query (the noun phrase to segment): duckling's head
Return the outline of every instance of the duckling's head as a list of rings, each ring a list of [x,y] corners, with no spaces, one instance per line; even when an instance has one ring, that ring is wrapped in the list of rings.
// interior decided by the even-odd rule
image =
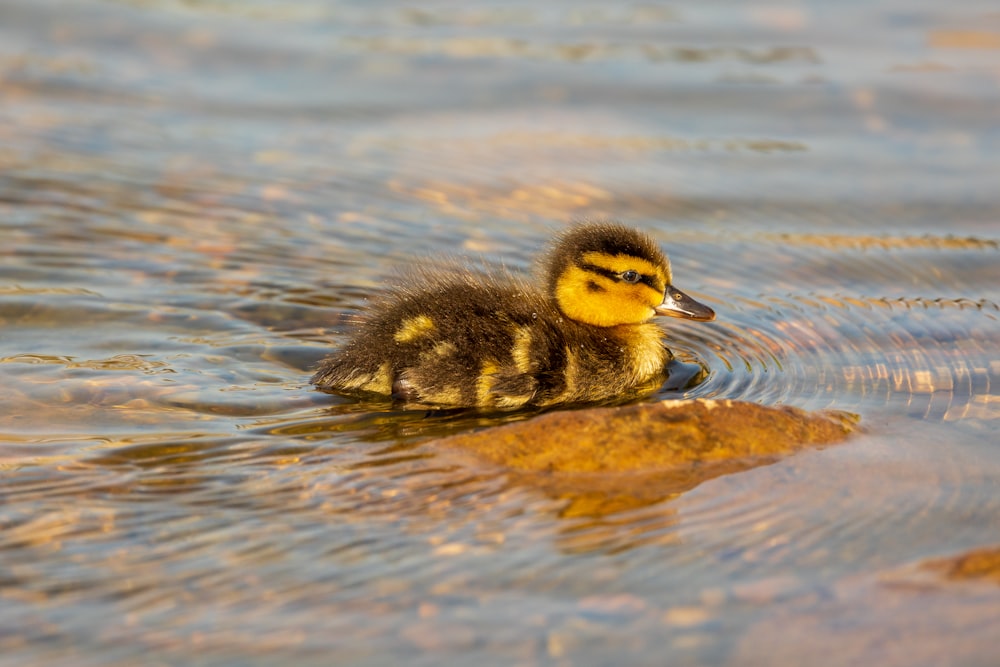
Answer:
[[[603,327],[643,323],[658,314],[702,321],[712,320],[715,316],[713,311],[672,286],[669,261],[652,239],[643,233],[616,223],[600,222],[576,226],[560,236],[547,259],[547,281],[549,292],[564,315],[578,322]]]

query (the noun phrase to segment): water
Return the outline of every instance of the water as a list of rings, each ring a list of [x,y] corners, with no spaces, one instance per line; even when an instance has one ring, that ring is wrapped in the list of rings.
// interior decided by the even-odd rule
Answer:
[[[858,664],[991,664],[1000,596],[995,587],[946,585],[915,574],[924,560],[1000,543],[997,430],[1000,375],[1000,233],[999,16],[991,3],[628,4],[257,2],[5,1],[0,8],[0,517],[0,664],[394,664],[797,664],[840,653]],[[719,312],[713,324],[664,323],[678,357],[707,365],[709,377],[685,393],[859,413],[866,433],[845,444],[710,481],[667,501],[613,512],[586,510],[488,467],[450,459],[432,438],[520,417],[406,412],[316,393],[306,384],[312,367],[349,332],[351,319],[399,266],[438,253],[490,257],[524,270],[553,230],[574,219],[606,215],[649,231],[671,255],[677,285]]]

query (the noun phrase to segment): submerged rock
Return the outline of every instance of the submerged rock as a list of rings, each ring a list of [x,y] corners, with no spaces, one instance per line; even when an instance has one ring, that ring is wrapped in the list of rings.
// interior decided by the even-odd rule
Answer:
[[[856,417],[840,412],[810,413],[790,406],[772,407],[746,402],[723,400],[689,400],[639,404],[620,407],[553,412],[525,421],[443,439],[442,444],[468,449],[493,462],[519,470],[575,473],[647,471],[760,457],[774,459],[806,447],[833,443],[844,439],[854,428]]]
[[[810,413],[790,406],[773,407],[738,401],[697,399],[548,413],[526,421],[441,439],[437,445],[475,454],[476,458],[506,467],[516,479],[544,489],[548,493],[571,501],[564,515],[601,515],[669,498],[717,476],[772,463],[801,449],[832,444],[844,440],[855,428],[857,417],[843,412]]]

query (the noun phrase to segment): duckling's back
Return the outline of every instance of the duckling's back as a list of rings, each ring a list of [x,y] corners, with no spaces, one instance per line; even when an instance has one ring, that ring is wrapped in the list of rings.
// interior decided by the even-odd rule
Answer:
[[[451,272],[441,275],[429,272],[412,276],[374,307],[373,311],[354,338],[325,362],[312,381],[321,389],[342,392],[356,392],[389,395],[409,403],[476,406],[503,403],[503,398],[493,396],[496,385],[501,383],[500,370],[517,364],[513,356],[521,354],[521,365],[527,372],[529,361],[518,346],[526,326],[539,333],[539,320],[546,321],[548,305],[531,289],[512,280],[502,280],[491,275]],[[529,400],[533,391],[529,376],[524,376],[508,388],[510,393]]]

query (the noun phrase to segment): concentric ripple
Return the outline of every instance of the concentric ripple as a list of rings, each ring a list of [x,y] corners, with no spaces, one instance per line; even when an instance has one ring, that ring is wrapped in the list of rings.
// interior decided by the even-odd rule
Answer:
[[[810,288],[825,276],[864,276],[867,288],[884,286],[887,296],[811,290],[777,296],[713,293],[720,319],[707,325],[672,324],[670,346],[682,360],[701,360],[710,370],[707,380],[686,394],[692,396],[742,399],[768,403],[789,403],[812,408],[832,407],[861,411],[891,407],[912,416],[931,420],[997,417],[1000,337],[1000,306],[996,301],[976,296],[937,298],[897,295],[907,283],[925,289],[946,287],[973,295],[993,290],[984,278],[997,253],[994,244],[964,244],[956,251],[954,239],[941,239],[940,252],[928,254],[927,246],[936,247],[926,236],[914,239],[914,249],[900,250],[906,244],[899,240],[851,246],[838,237],[832,248],[816,252],[817,237],[811,237],[795,247],[777,244],[753,245],[754,264],[735,269],[747,276],[721,278],[728,284],[766,286],[769,281],[786,289],[794,282]],[[768,267],[762,277],[755,269],[760,266]]]
[[[904,405],[909,414],[932,419],[954,419],[977,415],[991,404],[986,399],[996,387],[997,364],[989,352],[1000,347],[1000,327],[996,326],[1000,308],[992,302],[875,298],[863,299],[811,295],[760,300],[734,299],[724,321],[709,326],[689,327],[672,341],[677,354],[701,359],[712,369],[707,380],[688,394],[692,396],[743,399],[767,403],[794,403],[811,407],[874,408],[889,404]]]

